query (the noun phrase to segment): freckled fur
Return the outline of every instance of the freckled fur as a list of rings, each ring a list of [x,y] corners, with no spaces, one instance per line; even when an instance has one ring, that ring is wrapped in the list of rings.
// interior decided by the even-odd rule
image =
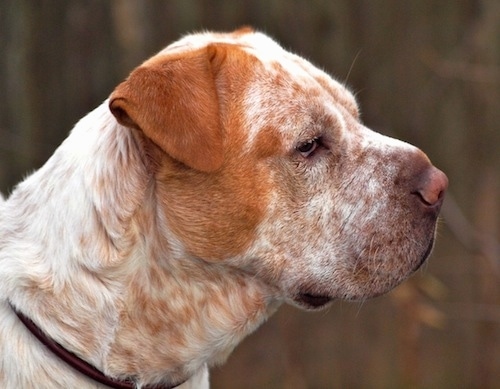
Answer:
[[[49,336],[111,377],[134,379],[138,386],[154,383],[171,383],[189,379],[178,388],[208,388],[207,367],[224,361],[237,344],[270,316],[284,301],[311,309],[299,298],[304,293],[338,298],[363,299],[386,292],[411,274],[423,259],[433,239],[437,211],[423,205],[414,191],[439,191],[438,174],[423,153],[409,145],[374,133],[360,124],[356,101],[345,87],[303,59],[286,51],[265,35],[246,29],[227,34],[206,33],[189,35],[172,44],[132,72],[103,104],[83,118],[46,164],[23,181],[6,200],[0,199],[0,388],[99,388],[98,384],[67,367],[32,337],[7,305],[9,301],[39,325]],[[306,159],[295,148],[312,139],[322,139],[319,151]]]

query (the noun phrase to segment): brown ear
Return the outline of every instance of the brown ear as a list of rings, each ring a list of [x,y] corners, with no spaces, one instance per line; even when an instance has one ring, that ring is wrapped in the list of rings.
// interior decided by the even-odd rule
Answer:
[[[220,168],[223,162],[223,141],[219,113],[219,103],[215,83],[212,61],[216,55],[216,47],[209,47],[193,51],[154,57],[133,71],[127,79],[117,87],[111,95],[109,101],[110,110],[121,124],[130,127],[138,127],[147,136],[173,158],[197,170],[211,172]]]

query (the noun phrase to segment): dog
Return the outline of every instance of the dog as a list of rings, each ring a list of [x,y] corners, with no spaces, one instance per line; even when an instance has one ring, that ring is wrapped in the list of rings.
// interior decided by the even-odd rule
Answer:
[[[224,362],[236,345],[265,321],[284,302],[309,310],[322,309],[335,299],[362,300],[388,292],[419,268],[431,252],[439,212],[448,183],[446,175],[432,165],[424,153],[409,144],[372,132],[361,123],[357,103],[346,87],[301,57],[286,51],[265,34],[245,28],[229,33],[204,32],[183,37],[137,67],[101,105],[82,119],[45,165],[22,181],[0,205],[0,388],[208,388],[208,367]]]

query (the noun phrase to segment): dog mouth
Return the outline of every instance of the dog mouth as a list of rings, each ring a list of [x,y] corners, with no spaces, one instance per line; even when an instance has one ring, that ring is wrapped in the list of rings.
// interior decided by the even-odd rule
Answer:
[[[306,309],[319,309],[323,308],[335,299],[331,296],[318,294],[308,293],[300,293],[295,296],[294,301],[302,307]]]

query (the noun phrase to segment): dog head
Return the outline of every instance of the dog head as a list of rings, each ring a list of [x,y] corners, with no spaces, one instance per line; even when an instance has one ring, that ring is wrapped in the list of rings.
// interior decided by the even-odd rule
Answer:
[[[120,123],[138,131],[144,139],[145,154],[152,162],[157,202],[168,227],[165,239],[173,240],[178,252],[212,263],[233,266],[255,275],[275,290],[278,297],[307,308],[319,308],[336,298],[363,299],[386,292],[406,278],[420,266],[431,252],[437,217],[447,185],[446,176],[431,165],[425,154],[413,146],[375,133],[361,124],[355,99],[345,87],[300,57],[286,51],[265,35],[244,29],[230,34],[205,33],[188,36],[171,45],[136,69],[110,96],[110,109]]]

